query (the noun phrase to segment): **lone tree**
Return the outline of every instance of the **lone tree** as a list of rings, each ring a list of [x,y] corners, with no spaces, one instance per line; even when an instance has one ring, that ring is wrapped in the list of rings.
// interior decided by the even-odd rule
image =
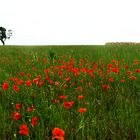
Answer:
[[[10,39],[10,38],[12,35],[12,30],[8,30],[6,33],[6,29],[4,27],[0,27],[0,39],[3,45],[5,45],[5,41],[6,39]]]

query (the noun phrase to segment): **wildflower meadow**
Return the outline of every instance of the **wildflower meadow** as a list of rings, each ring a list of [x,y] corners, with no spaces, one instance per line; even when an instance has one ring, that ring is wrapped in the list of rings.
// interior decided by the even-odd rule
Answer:
[[[0,140],[82,140],[140,140],[140,45],[116,45],[88,46],[18,46],[0,46]]]

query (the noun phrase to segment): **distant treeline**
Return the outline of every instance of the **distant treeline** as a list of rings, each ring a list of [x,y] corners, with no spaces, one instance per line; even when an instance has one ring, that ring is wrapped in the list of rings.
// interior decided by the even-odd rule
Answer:
[[[106,45],[140,45],[140,42],[108,42],[106,43],[104,44]]]

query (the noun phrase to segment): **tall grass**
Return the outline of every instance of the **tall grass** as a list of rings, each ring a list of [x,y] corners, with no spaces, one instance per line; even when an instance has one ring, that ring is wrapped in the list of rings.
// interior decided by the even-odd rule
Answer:
[[[116,46],[110,45],[108,46],[27,46],[29,47],[10,46],[0,47],[0,83],[1,87],[0,92],[0,139],[5,140],[49,140],[55,137],[52,132],[55,128],[59,128],[66,133],[58,138],[69,140],[123,140],[140,140],[140,124],[139,120],[140,116],[140,46],[136,46],[134,47],[129,45],[121,46],[123,45]],[[20,133],[20,126],[25,123],[28,128],[29,133],[26,135]],[[38,119],[34,127],[32,120],[36,116]],[[79,112],[79,108],[84,108],[83,113]],[[17,104],[21,104],[21,108],[16,107]],[[19,113],[20,117],[17,116],[13,113]],[[3,85],[8,83],[8,86]]]

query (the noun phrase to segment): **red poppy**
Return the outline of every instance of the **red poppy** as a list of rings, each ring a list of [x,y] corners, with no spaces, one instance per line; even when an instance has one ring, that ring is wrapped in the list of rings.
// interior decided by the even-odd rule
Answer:
[[[4,82],[2,86],[3,91],[4,90],[7,90],[9,86],[7,82]]]
[[[101,86],[103,87],[102,88],[106,90],[106,89],[110,89],[111,87],[109,85],[105,84]]]
[[[63,95],[59,96],[60,99],[67,99],[67,96]]]
[[[113,65],[111,64],[106,65],[110,68],[113,68]]]
[[[22,115],[18,112],[14,112],[12,115],[12,119],[15,120],[20,120],[21,116]]]
[[[43,73],[49,73],[49,69],[47,69],[43,71],[45,72]]]
[[[53,99],[53,103],[56,103],[54,104],[59,103],[59,100],[55,99]]]
[[[116,61],[117,60],[112,60],[112,63],[115,63]]]
[[[127,69],[130,67],[127,65],[124,67]]]
[[[132,80],[135,80],[137,78],[134,76],[130,76],[131,81]]]
[[[139,60],[134,60],[133,64],[136,65],[140,64],[139,63]]]
[[[52,80],[48,80],[48,81],[50,85],[54,83],[53,82]]]
[[[17,103],[16,105],[16,109],[20,110],[22,106],[22,104]]]
[[[45,83],[42,81],[39,82],[37,82],[37,86],[40,87]]]
[[[84,79],[81,79],[80,82],[83,83],[84,83]]]
[[[47,61],[44,57],[43,61],[46,65]]]
[[[52,132],[53,135],[52,140],[58,139],[63,140],[64,140],[64,137],[65,133],[62,129],[58,128],[54,128]]]
[[[77,91],[82,91],[83,89],[83,87],[79,86],[78,88],[77,86]]]
[[[32,84],[30,80],[28,80],[25,82],[26,86],[32,86]]]
[[[55,81],[54,83],[57,87],[60,83],[59,81]]]
[[[14,84],[13,89],[16,91],[20,90],[19,89],[19,87],[15,85]]]
[[[37,118],[36,116],[32,118],[32,120],[31,124],[34,126],[36,126],[38,121],[38,116]]]
[[[139,69],[135,69],[135,72],[139,73],[140,71]]]
[[[79,68],[73,68],[73,73],[74,71],[75,75],[79,75]]]
[[[64,84],[62,88],[63,90],[67,88],[68,87],[67,84]]]
[[[59,67],[62,69],[65,69],[66,67],[67,66],[63,65]]]
[[[122,79],[121,82],[124,83],[125,81],[125,79]]]
[[[78,95],[78,99],[83,99],[85,97],[82,95]]]
[[[25,72],[21,72],[17,75],[22,76],[26,73]]]
[[[19,134],[24,135],[28,135],[29,133],[29,132],[28,128],[26,124],[22,124],[20,127],[20,129]]]
[[[36,71],[36,67],[33,67],[32,70],[35,71]]]
[[[37,78],[40,79],[41,79],[41,75],[37,75]]]
[[[110,82],[114,82],[114,79],[112,78],[109,79]]]
[[[63,80],[70,81],[71,81],[71,77],[68,77]]]
[[[106,71],[109,73],[111,73],[111,70],[109,69]]]
[[[118,68],[114,68],[113,67],[112,72],[117,73],[119,72],[119,69]]]
[[[63,106],[64,108],[69,109],[74,105],[74,101],[70,101],[72,102],[64,102]]]
[[[87,71],[87,69],[85,67],[81,69],[81,72],[86,73]]]
[[[80,108],[79,111],[81,113],[83,113],[87,111],[87,108]]]
[[[36,83],[40,80],[37,78],[36,78],[32,80],[35,84]]]
[[[33,105],[29,108],[27,108],[27,112],[33,112],[35,109]]]
[[[60,69],[58,72],[58,76],[62,76],[62,71]]]
[[[29,76],[27,77],[31,77],[31,74],[29,73],[25,75]]]
[[[19,86],[20,85],[24,84],[24,81],[20,80],[16,82]]]
[[[133,73],[131,71],[127,71],[126,74],[128,74],[128,75]]]

